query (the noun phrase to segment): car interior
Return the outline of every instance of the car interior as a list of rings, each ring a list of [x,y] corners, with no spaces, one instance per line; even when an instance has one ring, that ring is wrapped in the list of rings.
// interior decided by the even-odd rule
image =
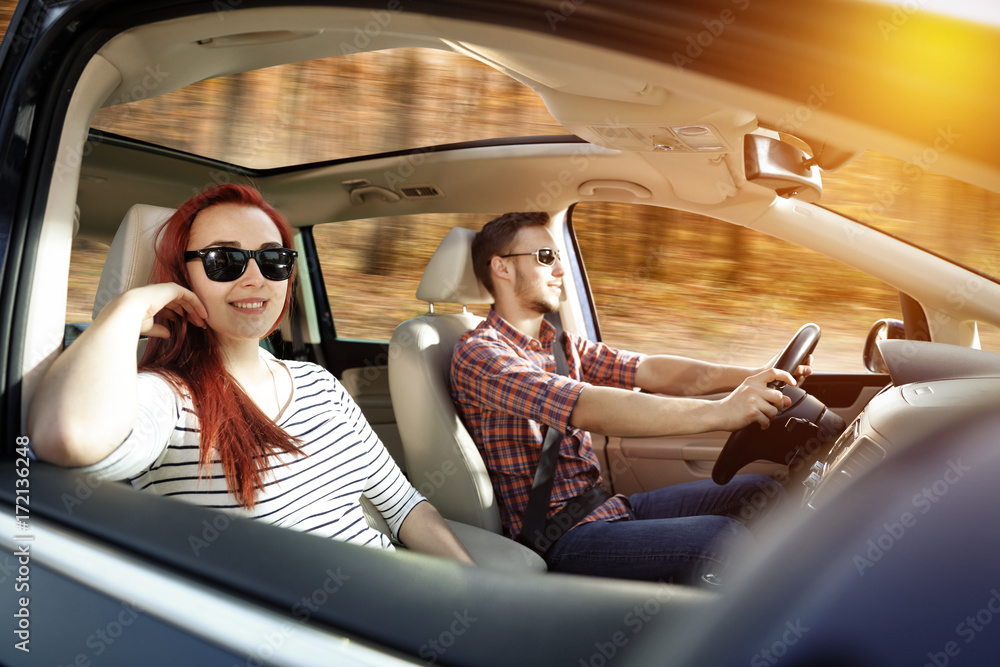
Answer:
[[[630,647],[633,665],[661,658],[664,640],[676,649],[676,665],[731,662],[730,647],[707,636],[720,627],[735,628],[732,644],[748,648],[801,617],[818,642],[794,664],[881,663],[866,636],[831,649],[848,631],[842,619],[871,596],[912,584],[923,542],[907,541],[892,575],[851,578],[867,540],[907,509],[911,473],[935,482],[943,463],[930,435],[995,404],[1000,357],[980,348],[980,332],[1000,325],[1000,285],[995,278],[820,205],[825,177],[851,165],[872,144],[904,154],[914,145],[882,125],[862,129],[818,109],[799,138],[779,129],[789,102],[759,87],[553,34],[448,15],[351,7],[238,7],[235,3],[215,11],[122,22],[72,60],[75,82],[59,109],[39,116],[52,181],[30,209],[26,246],[40,259],[18,287],[24,327],[17,335],[16,401],[23,421],[40,376],[85,324],[68,320],[75,239],[109,246],[94,296],[93,316],[116,295],[149,279],[153,229],[190,194],[220,182],[251,183],[291,221],[299,255],[294,308],[267,344],[281,357],[307,359],[325,366],[344,383],[410,481],[446,517],[482,567],[475,571],[410,553],[371,553],[239,519],[213,528],[213,513],[32,462],[32,485],[42,561],[54,574],[51,590],[71,601],[97,595],[104,611],[127,599],[147,610],[149,619],[118,645],[179,632],[173,652],[201,642],[226,659],[260,655],[261,637],[293,617],[298,632],[281,635],[287,664],[328,650],[346,658],[474,664],[578,664],[593,664],[616,631],[656,624],[660,642],[645,634]],[[743,467],[786,480],[802,510],[770,529],[746,571],[753,573],[730,600],[686,587],[547,575],[541,557],[502,536],[494,493],[484,463],[449,398],[448,371],[454,341],[479,321],[492,299],[472,273],[469,248],[476,226],[515,207],[531,205],[551,213],[550,229],[567,263],[560,322],[568,330],[599,339],[602,329],[577,229],[588,205],[633,205],[688,212],[801,246],[874,277],[900,298],[904,322],[883,323],[863,348],[872,365],[863,372],[817,372],[805,388],[848,426],[842,432]],[[157,96],[224,75],[344,54],[420,48],[473,59],[532,89],[558,124],[560,134],[452,143],[279,167],[249,167],[144,142],[91,126],[101,108]],[[445,221],[431,231],[414,226],[438,250],[420,261],[421,279],[388,341],[339,336],[324,277],[323,239],[358,221],[433,215]],[[595,433],[595,447],[610,485],[623,494],[710,476],[728,433],[636,439]],[[937,166],[989,190],[1000,191],[1000,167],[965,151],[939,151]],[[766,361],[802,323],[761,318],[752,344]],[[477,619],[465,644],[453,636],[445,654],[430,644],[464,612]],[[58,621],[80,644],[90,631],[75,601]],[[305,604],[342,569],[345,583],[313,606]],[[888,472],[878,465],[912,446],[913,458]],[[192,554],[191,525],[211,547]],[[882,644],[911,640],[916,621]],[[934,588],[942,607],[959,614],[956,601]],[[961,451],[988,470],[996,457]],[[969,421],[962,431],[982,440],[985,427]],[[758,617],[747,620],[748,600],[763,600]],[[946,525],[954,509],[919,522]],[[972,484],[951,495],[973,503]],[[67,661],[63,648],[48,647],[46,657]],[[830,604],[809,606],[840,584]],[[642,235],[624,219],[617,233]],[[875,509],[864,527],[848,522]],[[191,604],[170,602],[179,589]]]

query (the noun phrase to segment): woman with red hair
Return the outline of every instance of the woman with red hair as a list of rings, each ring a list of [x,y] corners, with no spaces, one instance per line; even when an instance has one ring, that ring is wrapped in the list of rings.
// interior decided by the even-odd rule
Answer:
[[[158,232],[157,255],[150,284],[124,292],[107,305],[82,335],[55,360],[42,379],[28,418],[33,449],[40,458],[110,479],[127,479],[137,488],[336,539],[391,549],[390,539],[367,525],[360,503],[361,494],[371,500],[401,542],[414,550],[450,556],[471,564],[472,559],[434,508],[408,483],[341,384],[322,367],[310,363],[276,359],[258,344],[277,327],[289,307],[296,254],[288,221],[248,186],[224,185],[202,192],[181,205]],[[140,364],[136,364],[135,346],[140,335],[150,337]]]

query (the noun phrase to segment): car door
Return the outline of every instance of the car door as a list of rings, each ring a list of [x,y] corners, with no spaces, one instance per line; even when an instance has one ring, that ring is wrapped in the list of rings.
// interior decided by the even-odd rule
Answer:
[[[815,353],[814,373],[803,387],[849,423],[889,380],[885,375],[868,372],[862,364],[862,347],[875,312],[881,317],[899,316],[897,292],[870,277],[818,255],[754,231],[696,214],[638,205],[580,203],[570,211],[568,227],[587,290],[578,296],[589,301],[591,335],[614,347],[652,354],[673,354],[752,368],[763,367],[782,349],[803,322],[816,321],[824,331]],[[637,438],[608,437],[596,439],[608,474],[618,492],[633,493],[710,477],[716,459],[729,435],[726,431],[692,435]],[[782,464],[759,461],[744,468],[744,472],[801,475],[808,467],[808,459],[796,459],[790,471]],[[720,399],[725,393],[706,396]]]

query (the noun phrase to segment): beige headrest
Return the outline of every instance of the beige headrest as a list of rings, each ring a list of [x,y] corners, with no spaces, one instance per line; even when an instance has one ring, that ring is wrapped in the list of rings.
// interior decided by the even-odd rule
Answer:
[[[95,300],[93,311],[93,318],[114,298],[123,292],[148,283],[154,263],[154,243],[156,230],[173,214],[174,209],[148,205],[136,204],[129,209],[111,244],[101,276]]]
[[[417,298],[428,303],[450,303],[466,305],[481,304],[493,304],[493,298],[476,277],[473,269],[471,253],[471,243],[477,232],[468,229],[456,227],[450,230],[444,238],[428,263],[416,293]]]

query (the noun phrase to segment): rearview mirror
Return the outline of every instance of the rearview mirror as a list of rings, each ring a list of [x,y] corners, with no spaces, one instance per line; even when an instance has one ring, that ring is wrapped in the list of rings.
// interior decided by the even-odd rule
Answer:
[[[793,197],[807,201],[818,201],[822,194],[822,184],[819,167],[812,163],[811,158],[806,152],[788,142],[757,134],[746,134],[744,140],[744,152],[745,176],[748,181],[775,191],[779,196],[787,198]]]
[[[906,339],[904,323],[898,319],[886,318],[874,323],[869,332],[864,346],[863,355],[864,366],[872,373],[887,373],[887,368],[877,345],[878,340]]]

